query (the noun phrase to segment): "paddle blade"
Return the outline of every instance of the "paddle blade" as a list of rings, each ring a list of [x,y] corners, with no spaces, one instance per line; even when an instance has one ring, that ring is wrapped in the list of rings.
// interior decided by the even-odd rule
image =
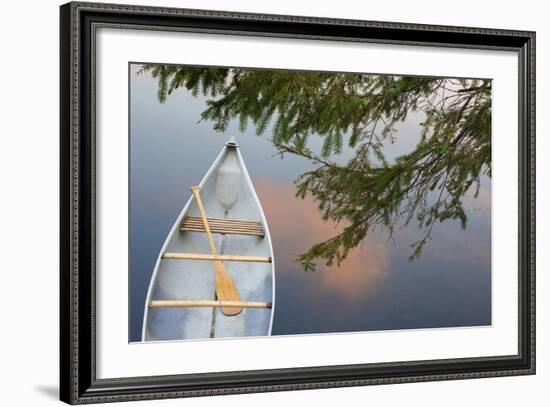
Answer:
[[[233,282],[229,273],[221,261],[216,261],[215,264],[216,288],[216,292],[218,300],[227,301],[240,301],[240,297]],[[242,308],[228,307],[222,307],[222,311],[224,315],[228,316],[232,316],[240,314],[242,312]]]

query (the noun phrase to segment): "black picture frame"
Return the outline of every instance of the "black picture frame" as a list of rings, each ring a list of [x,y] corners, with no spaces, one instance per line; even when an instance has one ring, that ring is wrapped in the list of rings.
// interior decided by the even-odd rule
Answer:
[[[68,403],[76,404],[319,388],[531,374],[535,373],[535,32],[319,18],[105,4],[73,2],[60,6],[60,181],[61,185],[60,206],[60,399]],[[95,314],[95,116],[95,59],[94,38],[96,27],[112,26],[135,30],[176,30],[208,33],[369,42],[408,45],[515,51],[519,58],[519,166],[518,170],[519,228],[519,287],[519,354],[506,356],[311,367],[178,375],[104,379],[96,379]]]

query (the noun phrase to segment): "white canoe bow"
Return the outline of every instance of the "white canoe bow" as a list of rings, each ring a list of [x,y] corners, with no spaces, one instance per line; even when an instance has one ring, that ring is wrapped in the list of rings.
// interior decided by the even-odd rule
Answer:
[[[145,307],[142,334],[142,341],[153,341],[270,335],[273,321],[275,289],[273,251],[268,226],[259,200],[255,191],[236,141],[232,137],[225,145],[199,185],[200,196],[217,249],[217,254],[211,254],[206,233],[197,203],[192,194],[173,226],[159,254],[150,282]],[[231,277],[240,297],[239,301],[220,301],[216,296],[214,262],[221,260]],[[221,311],[229,307],[243,309],[239,314],[228,316]]]

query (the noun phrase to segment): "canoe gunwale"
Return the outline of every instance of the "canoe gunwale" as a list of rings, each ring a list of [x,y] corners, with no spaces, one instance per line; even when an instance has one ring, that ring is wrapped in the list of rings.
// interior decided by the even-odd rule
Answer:
[[[275,266],[274,253],[271,238],[267,221],[264,211],[246,167],[237,142],[236,142],[233,137],[229,141],[233,140],[233,145],[236,150],[237,156],[239,163],[244,170],[244,177],[250,189],[252,195],[258,207],[264,232],[264,239],[267,239],[267,242],[271,256],[271,277],[272,281],[271,310],[270,321],[267,336],[271,336],[273,322],[275,309],[275,286],[276,282],[275,277]]]

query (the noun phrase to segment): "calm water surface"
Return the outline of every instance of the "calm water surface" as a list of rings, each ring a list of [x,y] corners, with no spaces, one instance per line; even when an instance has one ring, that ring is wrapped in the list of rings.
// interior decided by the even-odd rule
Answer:
[[[329,267],[319,264],[315,272],[305,273],[294,261],[295,256],[304,251],[313,243],[329,238],[339,231],[336,227],[321,220],[316,206],[312,201],[295,198],[292,181],[301,173],[311,168],[313,164],[302,158],[286,154],[282,160],[266,138],[255,136],[253,127],[240,134],[235,124],[223,134],[213,132],[211,122],[198,122],[205,107],[204,98],[195,98],[180,88],[161,105],[156,98],[157,82],[147,74],[136,75],[137,66],[131,67],[130,201],[130,341],[140,341],[144,305],[150,278],[160,249],[171,227],[191,194],[188,187],[198,184],[229,137],[233,135],[237,137],[246,164],[265,212],[271,233],[276,269],[276,309],[272,331],[274,335],[486,325],[491,324],[491,287],[490,180],[483,179],[479,198],[465,197],[469,225],[463,231],[457,221],[435,225],[430,241],[419,259],[409,263],[410,244],[424,236],[414,224],[397,232],[392,241],[383,234],[375,232],[367,237],[361,247],[353,251],[340,267]],[[412,119],[400,127],[399,142],[386,148],[389,157],[407,153],[417,143],[418,120]],[[345,151],[340,160],[350,157]]]

